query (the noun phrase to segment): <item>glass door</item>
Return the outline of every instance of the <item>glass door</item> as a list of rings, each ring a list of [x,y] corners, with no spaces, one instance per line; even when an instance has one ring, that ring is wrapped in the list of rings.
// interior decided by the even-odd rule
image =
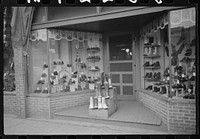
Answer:
[[[125,34],[121,35],[116,35],[110,36],[108,37],[109,53],[109,69],[112,76],[112,82],[113,86],[117,88],[117,89],[118,98],[127,99],[125,98],[129,99],[128,98],[134,99],[134,94],[135,90],[134,85],[134,73],[134,69],[133,64],[134,66],[133,57],[133,48],[132,35],[130,34]]]

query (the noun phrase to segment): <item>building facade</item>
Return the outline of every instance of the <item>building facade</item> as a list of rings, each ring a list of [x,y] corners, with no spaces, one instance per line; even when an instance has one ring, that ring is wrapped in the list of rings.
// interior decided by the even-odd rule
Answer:
[[[15,78],[16,90],[13,92],[4,91],[4,113],[9,114],[13,114],[23,118],[29,117],[47,119],[53,118],[53,114],[57,111],[70,107],[89,103],[90,96],[94,93],[94,84],[100,80],[101,74],[103,72],[111,74],[112,86],[116,88],[117,98],[121,100],[141,101],[145,106],[149,108],[157,114],[167,126],[169,131],[180,133],[196,133],[196,103],[197,99],[196,88],[196,51],[197,46],[196,39],[197,38],[195,30],[196,26],[196,11],[195,7],[190,8],[184,7],[37,7],[34,11],[28,43],[26,51],[21,47],[14,47]],[[27,51],[27,55],[23,54]]]

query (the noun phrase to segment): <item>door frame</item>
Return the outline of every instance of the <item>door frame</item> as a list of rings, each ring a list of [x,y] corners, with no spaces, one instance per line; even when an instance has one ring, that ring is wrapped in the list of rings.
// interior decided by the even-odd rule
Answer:
[[[136,70],[135,53],[135,48],[136,44],[135,40],[136,37],[133,31],[120,31],[122,32],[106,33],[105,35],[105,39],[106,43],[105,47],[105,51],[107,51],[106,56],[104,56],[104,67],[106,72],[115,73],[120,74],[120,83],[115,83],[120,86],[120,95],[118,94],[117,96],[119,100],[136,100],[135,91],[136,93]],[[132,60],[122,60],[114,61],[110,61],[110,57],[109,44],[109,37],[112,36],[120,35],[124,35],[126,34],[130,34],[132,39],[131,41],[132,43]],[[121,84],[122,78],[122,76],[123,72],[110,72],[110,64],[113,63],[125,63],[127,62],[131,62],[132,64],[132,71],[128,72],[124,72],[130,74],[132,74],[132,83],[125,83]],[[128,86],[132,85],[133,89],[133,95],[124,95],[122,94],[123,90],[122,86],[124,85],[128,85]]]

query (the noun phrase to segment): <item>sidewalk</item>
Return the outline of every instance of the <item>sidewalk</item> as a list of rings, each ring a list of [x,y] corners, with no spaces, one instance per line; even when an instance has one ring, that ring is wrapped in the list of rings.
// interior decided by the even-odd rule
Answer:
[[[65,135],[69,134],[72,135],[92,135],[101,134],[99,135],[114,134],[114,135],[123,134],[170,134],[167,132],[161,132],[152,130],[148,130],[135,127],[124,127],[114,126],[102,124],[95,124],[83,122],[70,121],[60,120],[51,119],[49,120],[41,120],[28,118],[26,119],[20,119],[13,116],[4,115],[4,134],[7,135]]]

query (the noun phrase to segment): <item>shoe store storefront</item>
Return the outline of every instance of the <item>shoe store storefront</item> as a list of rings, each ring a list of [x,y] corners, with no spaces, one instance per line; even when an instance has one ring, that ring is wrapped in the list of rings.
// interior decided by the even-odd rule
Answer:
[[[91,117],[109,118],[112,114],[117,112],[121,107],[117,106],[119,101],[139,101],[158,115],[167,126],[169,131],[180,132],[195,133],[196,131],[196,52],[196,8],[170,7],[58,7],[37,7],[34,10],[29,40],[26,49],[14,47],[15,79],[16,89],[15,93],[9,94],[4,93],[4,108],[9,114],[9,110],[14,109],[13,113],[23,118],[29,117],[47,119],[55,118],[54,113],[58,112],[70,107],[88,104],[87,111]],[[12,102],[8,107],[6,101]]]

